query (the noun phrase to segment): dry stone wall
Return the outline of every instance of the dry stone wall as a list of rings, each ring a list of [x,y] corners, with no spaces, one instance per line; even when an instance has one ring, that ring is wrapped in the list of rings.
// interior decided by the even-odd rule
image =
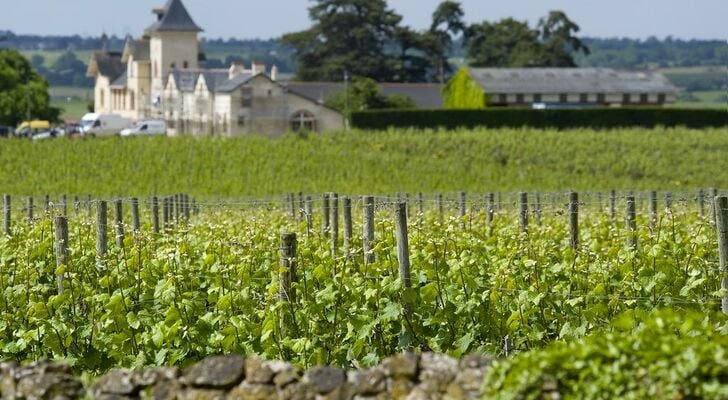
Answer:
[[[0,393],[3,399],[27,400],[36,399],[49,399],[58,400],[84,398],[109,400],[148,399],[210,400],[216,399],[267,400],[279,399],[326,400],[408,399],[413,400],[460,399],[477,399],[483,379],[493,359],[482,355],[470,355],[458,361],[445,355],[430,353],[418,354],[406,353],[385,359],[379,366],[370,369],[350,370],[320,366],[304,371],[288,363],[279,361],[263,361],[256,358],[231,355],[209,357],[183,370],[167,367],[131,371],[127,370],[113,370],[101,377],[90,388],[84,388],[68,366],[43,361],[23,366],[10,362],[0,364]]]

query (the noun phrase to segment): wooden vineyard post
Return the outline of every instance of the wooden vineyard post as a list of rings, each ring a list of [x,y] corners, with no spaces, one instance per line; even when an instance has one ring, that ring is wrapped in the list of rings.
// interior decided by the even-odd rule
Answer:
[[[374,196],[365,196],[364,199],[363,232],[363,246],[364,260],[365,264],[372,264],[375,260],[375,256],[372,245],[373,245],[375,228],[374,219]]]
[[[610,193],[609,206],[609,211],[610,219],[613,223],[616,219],[616,191],[611,189]]]
[[[131,200],[132,220],[133,230],[135,234],[139,234],[141,230],[140,215],[139,202],[138,198],[132,198]]]
[[[295,233],[283,233],[280,237],[280,249],[281,253],[279,275],[279,298],[282,303],[290,304],[296,302],[295,289],[293,285],[297,280],[296,273],[296,251],[297,241]],[[293,313],[287,314],[285,308],[280,318],[280,329],[282,338],[286,336],[287,329],[290,324],[295,325],[295,317]],[[291,315],[291,318],[286,318],[287,315]]]
[[[444,214],[443,196],[442,194],[438,194],[436,200],[438,211],[441,216]]]
[[[528,232],[528,196],[526,192],[519,192],[519,217],[521,232],[526,233]]]
[[[569,210],[570,232],[570,245],[573,250],[577,250],[579,245],[579,197],[577,192],[570,192]]]
[[[423,215],[424,213],[424,196],[422,192],[419,192],[418,195],[418,201],[417,199],[418,205],[418,210],[420,215]]]
[[[322,218],[323,218],[322,225],[322,233],[324,237],[329,237],[330,223],[330,201],[329,194],[327,193],[323,195]]]
[[[34,220],[34,201],[32,196],[29,196],[27,200],[27,220],[29,224],[32,224]]]
[[[296,218],[296,210],[295,195],[292,191],[288,196],[289,209],[291,218]]]
[[[152,198],[151,213],[153,229],[154,233],[157,234],[160,232],[159,209],[159,201],[158,197],[154,196]]]
[[[634,195],[628,195],[626,198],[627,220],[627,227],[629,238],[629,246],[634,250],[636,250],[638,245],[637,235],[636,216],[636,204]]]
[[[56,216],[54,220],[55,236],[55,245],[56,263],[57,267],[66,266],[68,265],[68,247],[69,243],[68,232],[68,220],[66,216]],[[63,274],[61,271],[56,278],[57,280],[58,294],[62,294],[64,289],[63,286]]]
[[[115,241],[117,246],[121,248],[124,246],[124,237],[123,214],[123,207],[121,198],[114,201],[115,215]]]
[[[312,198],[311,196],[307,196],[305,202],[305,217],[307,225],[307,235],[310,236],[313,228],[312,223],[313,225],[313,213]]]
[[[406,293],[411,286],[408,235],[406,204],[402,202],[397,204],[395,212],[397,255],[400,277],[402,281],[402,288]],[[404,321],[403,326],[409,326],[412,306],[409,300],[403,296],[403,313]],[[411,337],[406,340],[411,342]],[[406,331],[402,333],[406,336]]]
[[[670,192],[666,192],[665,195],[665,209],[667,213],[670,213],[671,212],[672,204],[672,193]]]
[[[466,203],[467,194],[464,191],[460,193],[459,215],[461,219],[465,217],[467,212]]]
[[[280,237],[280,250],[281,252],[279,276],[279,299],[284,302],[295,302],[295,289],[291,284],[296,282],[296,265],[295,261],[297,242],[297,238],[295,233],[283,233]]]
[[[97,205],[97,232],[96,251],[97,263],[101,264],[107,253],[108,249],[108,236],[107,232],[108,228],[108,216],[107,201],[99,201]]]
[[[305,221],[304,220],[305,216],[305,205],[303,193],[299,191],[298,194],[298,213],[299,222]]]
[[[503,206],[502,194],[503,193],[499,192],[497,194],[497,205],[496,209],[497,211],[501,211]]]
[[[343,197],[343,207],[344,229],[344,243],[343,241],[345,255],[348,257],[349,256],[352,234],[352,227],[351,204],[351,199],[348,197]]]
[[[649,210],[650,216],[650,228],[653,229],[656,227],[657,221],[658,220],[657,213],[657,193],[656,191],[652,191],[651,193],[650,191],[650,206]]]
[[[169,228],[170,214],[169,198],[168,197],[164,197],[162,201],[162,206],[163,226],[165,231]]]
[[[534,212],[536,220],[537,225],[541,225],[541,214],[542,216],[541,207],[541,197],[540,192],[536,192],[535,195],[535,201]]]
[[[721,289],[728,290],[728,197],[725,196],[715,197],[713,202],[716,210],[716,221],[719,249],[719,268],[721,279]],[[721,303],[721,309],[724,314],[728,314],[728,293],[723,296]]]
[[[44,212],[47,216],[50,212],[50,196],[46,194],[44,198]]]
[[[715,199],[718,195],[718,190],[714,188],[710,188],[710,194],[711,192],[710,199],[711,216],[710,223],[715,225],[717,216],[716,215]]]
[[[698,191],[698,195],[697,197],[699,213],[700,217],[703,218],[705,217],[705,194],[702,188]]]
[[[191,197],[187,194],[183,194],[181,195],[182,199],[182,206],[184,221],[185,223],[189,223],[191,215],[190,198]]]
[[[4,231],[5,235],[10,236],[12,235],[12,231],[11,200],[11,196],[5,193],[3,202],[4,210]]]
[[[338,194],[332,193],[330,197],[330,207],[331,215],[330,219],[331,229],[331,251],[332,257],[336,257],[338,248],[339,228],[339,203]]]
[[[409,193],[405,193],[405,201],[407,206],[406,211],[407,209],[407,214],[408,218],[410,217],[411,213],[411,206],[410,195]]]
[[[495,212],[495,194],[491,192],[491,193],[488,194],[487,213],[487,222],[488,226],[489,234],[492,234],[493,228],[493,224]]]
[[[87,211],[88,216],[91,217],[92,215],[92,196],[89,194],[87,197],[86,205]]]
[[[63,194],[61,198],[62,214],[63,216],[67,216],[68,214],[67,199],[67,195]]]

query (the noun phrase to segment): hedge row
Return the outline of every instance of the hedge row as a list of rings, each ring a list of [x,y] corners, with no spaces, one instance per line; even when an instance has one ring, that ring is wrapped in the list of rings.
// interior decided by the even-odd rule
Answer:
[[[354,112],[350,120],[354,128],[379,130],[390,128],[444,128],[448,129],[481,127],[494,128],[515,128],[522,127],[545,128],[592,128],[597,129],[627,127],[684,126],[692,128],[722,127],[728,125],[728,109],[695,109],[631,107],[614,108],[544,109],[546,110],[495,108],[480,110],[386,110]]]

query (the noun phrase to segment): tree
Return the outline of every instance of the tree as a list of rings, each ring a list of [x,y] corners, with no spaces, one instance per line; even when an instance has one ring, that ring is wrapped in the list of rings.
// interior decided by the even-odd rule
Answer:
[[[402,17],[388,8],[385,0],[315,0],[316,4],[309,8],[309,15],[314,24],[308,30],[287,34],[282,37],[282,43],[292,47],[298,62],[297,78],[303,80],[326,80],[340,81],[346,72],[355,76],[365,76],[382,81],[394,78],[397,60],[386,52],[387,46],[392,40],[395,31],[401,21]]]
[[[540,33],[540,39],[546,45],[543,54],[545,64],[556,67],[575,67],[576,63],[573,57],[574,53],[582,52],[586,55],[590,55],[590,49],[577,37],[573,35],[580,30],[579,26],[569,19],[563,11],[551,11],[547,17],[540,19],[538,26]]]
[[[29,107],[32,117],[38,119],[56,121],[60,113],[59,109],[50,106],[50,97],[48,93],[48,82],[34,71],[29,61],[16,50],[12,49],[0,49],[0,125],[7,125],[14,126],[26,118]]]
[[[484,22],[470,26],[468,30],[468,39],[466,43],[467,51],[471,66],[480,67],[529,67],[542,66],[542,56],[543,48],[539,41],[539,35],[537,31],[530,28],[526,22],[522,22],[511,18],[507,18],[495,23]]]
[[[450,73],[452,69],[448,61],[448,55],[452,52],[453,37],[458,35],[465,34],[467,30],[463,20],[464,14],[460,2],[447,0],[441,3],[433,13],[432,18],[432,23],[429,31],[433,38],[433,47],[432,45],[434,62],[438,70],[438,80],[442,83],[444,83],[446,75]]]
[[[338,92],[333,94],[326,99],[326,105],[333,108],[344,111],[347,114],[353,111],[359,111],[375,109],[406,109],[416,108],[416,105],[412,99],[408,97],[399,95],[387,96],[383,95],[378,85],[373,79],[362,77],[355,77],[348,89],[348,93],[345,91]]]
[[[531,28],[527,23],[508,18],[494,23],[484,22],[469,26],[466,38],[466,46],[470,65],[480,67],[575,67],[576,63],[573,57],[575,53],[581,52],[588,55],[590,50],[573,34],[579,31],[579,27],[573,22],[562,11],[551,11],[547,17],[540,20],[537,29]]]

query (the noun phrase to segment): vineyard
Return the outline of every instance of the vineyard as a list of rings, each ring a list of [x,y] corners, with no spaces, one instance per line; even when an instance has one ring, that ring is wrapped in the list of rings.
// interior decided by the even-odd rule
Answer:
[[[44,358],[68,360],[77,370],[99,373],[116,366],[186,365],[207,355],[232,352],[288,360],[304,367],[321,364],[371,366],[385,357],[408,349],[443,352],[457,357],[475,351],[509,357],[556,342],[570,342],[593,333],[615,329],[614,320],[637,326],[646,312],[668,308],[679,315],[698,312],[718,331],[727,331],[726,319],[719,314],[722,298],[716,217],[711,191],[689,193],[561,193],[408,195],[365,197],[298,195],[257,200],[197,201],[184,194],[166,198],[98,200],[75,196],[33,200],[19,196],[6,199],[6,234],[0,240],[0,287],[4,293],[0,305],[0,359],[30,360]]]

